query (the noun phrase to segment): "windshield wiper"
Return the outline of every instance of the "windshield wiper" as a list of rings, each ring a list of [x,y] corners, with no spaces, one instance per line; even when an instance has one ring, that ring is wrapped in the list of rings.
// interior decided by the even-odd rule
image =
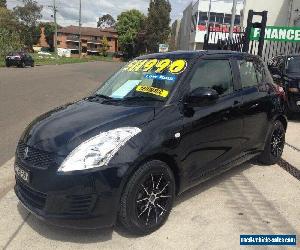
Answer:
[[[149,96],[134,96],[130,97],[127,97],[122,100],[123,102],[126,101],[153,101],[164,102],[164,100],[162,100]]]
[[[100,94],[95,94],[90,96],[89,95],[88,99],[95,98],[100,98],[108,100],[114,100],[114,98],[112,98],[112,97]]]

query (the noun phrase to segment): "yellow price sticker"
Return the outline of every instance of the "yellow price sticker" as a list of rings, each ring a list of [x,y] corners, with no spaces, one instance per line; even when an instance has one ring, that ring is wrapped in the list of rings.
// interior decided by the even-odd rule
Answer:
[[[148,93],[159,96],[164,97],[164,98],[168,96],[169,92],[169,91],[162,89],[157,88],[143,85],[140,85],[136,87],[136,91],[146,93]]]
[[[123,68],[124,71],[135,72],[139,71],[148,72],[152,70],[156,73],[162,73],[167,70],[172,74],[180,74],[185,71],[185,70],[187,66],[187,61],[182,59],[179,59],[172,62],[170,59],[160,59],[162,60],[154,59],[148,59],[144,60],[135,60],[131,61],[128,65]]]
[[[170,73],[175,74],[179,74],[186,70],[187,65],[187,61],[185,60],[178,60],[174,61],[170,66],[169,69]]]

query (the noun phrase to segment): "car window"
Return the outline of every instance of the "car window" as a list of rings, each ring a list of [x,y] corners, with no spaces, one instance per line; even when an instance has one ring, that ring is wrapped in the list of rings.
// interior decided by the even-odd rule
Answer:
[[[219,95],[225,95],[233,92],[233,86],[232,73],[229,61],[227,60],[202,60],[197,67],[196,71],[194,73],[190,82],[190,92],[197,88],[203,87],[204,88],[211,88],[217,91]]]
[[[243,88],[255,86],[258,86],[259,82],[259,78],[257,72],[256,67],[253,61],[239,60],[238,63],[239,68],[240,72],[241,81],[242,85]],[[262,74],[260,76],[262,79]]]

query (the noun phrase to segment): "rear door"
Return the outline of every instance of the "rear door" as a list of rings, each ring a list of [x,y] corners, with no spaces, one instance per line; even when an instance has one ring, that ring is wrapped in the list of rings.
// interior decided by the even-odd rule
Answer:
[[[247,57],[237,61],[240,74],[241,87],[242,99],[242,105],[241,107],[243,115],[243,143],[242,143],[244,152],[249,152],[263,149],[265,137],[268,130],[268,115],[272,107],[270,100],[269,86],[266,80],[265,68],[262,62],[254,57]]]
[[[228,163],[239,156],[241,152],[242,128],[242,115],[240,111],[241,98],[240,94],[236,89],[236,76],[232,67],[232,62],[230,59],[218,58],[201,60],[195,67],[188,84],[189,92],[200,87],[206,87],[215,89],[219,94],[219,99],[214,103],[206,106],[193,108],[192,113],[184,118],[184,131],[181,142],[182,154],[181,163],[185,170],[186,179],[191,186],[203,177],[215,171],[219,167]]]

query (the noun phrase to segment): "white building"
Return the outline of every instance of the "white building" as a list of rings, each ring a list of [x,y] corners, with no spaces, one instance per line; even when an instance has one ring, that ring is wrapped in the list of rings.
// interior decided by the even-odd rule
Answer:
[[[204,37],[207,31],[208,23],[213,26],[215,31],[222,30],[229,30],[230,25],[231,21],[232,9],[232,2],[225,1],[221,0],[211,0],[211,11],[209,17],[209,10],[210,0],[199,0],[195,3],[191,2],[183,12],[183,17],[181,21],[178,38],[178,48],[182,50],[189,50],[202,49],[204,41]],[[240,27],[241,22],[241,18],[240,14],[243,9],[243,3],[239,2],[237,6],[235,22],[236,28]]]
[[[244,5],[243,14],[244,12],[243,25],[246,26],[247,24],[247,19],[248,11],[252,9],[253,10],[259,12],[264,11],[268,11],[268,15],[267,26],[300,26],[300,0],[262,0],[264,1],[258,0],[244,0]],[[254,21],[259,21],[259,19],[254,19]]]

